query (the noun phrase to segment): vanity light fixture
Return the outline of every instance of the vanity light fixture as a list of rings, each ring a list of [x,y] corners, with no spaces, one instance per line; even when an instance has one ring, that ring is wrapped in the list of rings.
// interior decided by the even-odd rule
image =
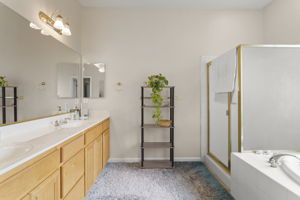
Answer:
[[[41,34],[45,36],[49,36],[50,34],[46,31],[42,29],[41,32]]]
[[[33,29],[38,30],[42,29],[41,28],[37,26],[37,25],[32,22],[30,22],[29,26]]]
[[[105,73],[105,67],[103,66],[104,67],[100,67],[99,70],[100,73]]]
[[[72,34],[71,32],[69,23],[64,21],[62,16],[60,15],[58,15],[52,14],[51,17],[44,13],[44,12],[41,11],[40,10],[39,15],[40,20],[49,26],[60,35],[71,36]]]
[[[62,34],[67,36],[71,36],[71,33],[70,28],[68,23],[65,23],[64,28],[62,30]]]
[[[105,64],[103,63],[98,63],[94,64],[98,69],[99,72],[101,73],[105,73]]]
[[[53,25],[53,27],[59,30],[62,30],[64,27],[63,19],[61,15],[57,15],[59,16],[56,16],[54,21],[55,21]]]

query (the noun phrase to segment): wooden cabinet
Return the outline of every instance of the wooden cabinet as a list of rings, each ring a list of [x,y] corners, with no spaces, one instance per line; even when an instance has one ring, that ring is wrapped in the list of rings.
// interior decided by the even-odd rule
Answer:
[[[103,165],[105,166],[107,163],[109,159],[110,155],[110,134],[109,129],[107,130],[103,133]]]
[[[65,200],[83,200],[84,198],[84,193],[85,195],[84,188],[84,178],[83,176],[70,192],[64,199]]]
[[[0,175],[0,200],[83,200],[85,195],[94,183],[96,179],[109,159],[110,149],[109,118],[84,132],[72,138],[33,159],[13,170],[3,175]]]
[[[103,153],[102,135],[100,135],[100,136],[87,146],[85,150],[85,169],[86,167],[85,173],[85,177],[86,193],[88,192],[91,187],[94,183],[96,179],[100,173],[103,167],[103,156],[102,151]]]
[[[62,197],[66,197],[65,196],[72,188],[76,183],[84,174],[84,152],[82,149],[80,152],[73,157],[61,167],[61,171],[62,193]]]
[[[99,136],[102,134],[103,130],[103,124],[101,124],[103,123],[99,124],[89,129],[85,134],[85,143],[88,144],[93,141]]]
[[[27,195],[20,200],[31,200],[31,196],[29,194]]]
[[[73,156],[81,150],[84,146],[84,137],[82,134],[81,136],[73,140],[72,140],[66,144],[61,148],[61,161],[64,162],[71,158]]]
[[[94,149],[95,147],[94,162],[94,174],[95,172],[94,176],[97,177],[99,175],[103,168],[103,142],[102,135],[101,135],[95,140]]]
[[[54,174],[49,177],[44,181],[36,188],[30,193],[31,200],[59,200],[60,198],[60,175],[59,171],[56,171]]]
[[[95,170],[94,167],[95,147],[94,142],[93,142],[86,146],[85,151],[85,183],[86,193],[88,192],[90,188],[93,184],[95,180],[94,171]]]
[[[86,134],[86,140],[88,144],[87,145],[85,149],[85,169],[86,167],[85,174],[85,185],[86,190],[85,192],[87,193],[91,187],[102,170],[104,165],[103,164],[103,153],[104,151],[103,132],[95,132],[96,130],[98,131],[103,130],[103,124],[99,124],[101,125],[97,125],[97,128],[89,130]]]
[[[9,178],[5,181],[0,184],[0,195],[1,199],[6,200],[15,200],[23,198],[27,194],[52,173],[59,167],[59,162],[60,158],[59,155],[59,151],[55,151],[50,154],[39,160],[30,166],[22,170]]]

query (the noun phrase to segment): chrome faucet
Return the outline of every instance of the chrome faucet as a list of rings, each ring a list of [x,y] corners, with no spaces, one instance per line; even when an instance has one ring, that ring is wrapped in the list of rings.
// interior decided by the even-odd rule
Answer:
[[[53,122],[53,124],[55,127],[59,127],[60,125],[59,121],[57,120]]]
[[[70,109],[70,112],[74,113],[73,118],[76,119],[78,115],[78,118],[82,117],[81,116],[81,111],[79,107],[78,109],[76,105],[76,107],[72,109]]]
[[[300,158],[294,155],[290,154],[276,154],[278,155],[273,155],[269,160],[270,165],[271,163],[271,167],[276,168],[277,168],[280,163],[279,162],[280,158],[287,156],[293,157],[299,160],[300,162]]]

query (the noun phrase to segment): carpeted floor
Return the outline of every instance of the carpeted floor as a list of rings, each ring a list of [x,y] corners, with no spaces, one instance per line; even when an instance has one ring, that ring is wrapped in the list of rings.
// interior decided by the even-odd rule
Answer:
[[[229,193],[221,186],[202,163],[198,162],[180,162],[175,164],[175,169],[140,169],[139,164],[121,163],[111,163],[104,169],[89,193],[86,198],[86,200],[233,200]]]

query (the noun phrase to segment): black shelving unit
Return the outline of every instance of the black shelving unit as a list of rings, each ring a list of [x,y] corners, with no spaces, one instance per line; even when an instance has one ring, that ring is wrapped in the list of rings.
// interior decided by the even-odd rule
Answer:
[[[172,122],[170,127],[165,127],[154,124],[145,124],[144,121],[144,109],[147,108],[154,108],[157,106],[149,106],[144,104],[144,100],[147,99],[151,99],[150,97],[146,97],[144,96],[144,92],[147,88],[151,89],[152,88],[146,86],[142,86],[141,89],[141,167],[144,168],[173,168],[174,166],[174,111],[175,107],[174,102],[174,93],[175,87],[173,86],[168,86],[163,89],[168,89],[171,91],[169,92],[170,96],[166,98],[170,101],[169,105],[165,105],[161,106],[161,108],[165,108],[170,110],[170,119]],[[170,138],[169,142],[145,142],[144,136],[146,128],[147,129],[151,129],[154,128],[160,128],[169,129],[170,133]],[[170,156],[169,160],[158,161],[156,160],[145,160],[145,155],[144,157],[145,149],[150,149],[152,148],[161,148],[163,149],[168,148],[170,151]]]
[[[12,86],[8,86],[6,87],[1,87],[2,89],[2,94],[1,98],[2,100],[2,106],[1,104],[2,110],[2,123],[5,124],[7,123],[7,108],[12,107],[13,107],[14,121],[15,123],[18,119],[17,118],[17,87]],[[13,91],[13,96],[7,96],[7,91],[8,89],[12,89]],[[11,98],[13,101],[12,103],[8,104],[8,100],[10,101]]]

